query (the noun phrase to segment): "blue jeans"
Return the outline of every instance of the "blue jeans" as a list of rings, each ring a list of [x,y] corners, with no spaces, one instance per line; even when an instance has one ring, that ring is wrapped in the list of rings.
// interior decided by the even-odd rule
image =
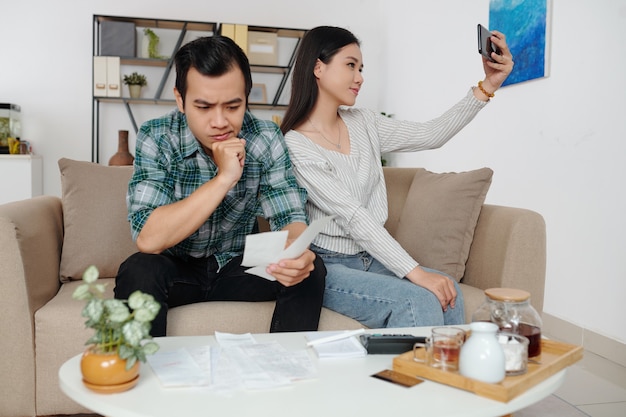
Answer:
[[[325,307],[350,317],[370,328],[432,326],[443,325],[465,324],[463,297],[458,283],[453,280],[457,293],[455,308],[449,308],[444,312],[437,297],[430,291],[413,283],[405,278],[399,278],[365,251],[352,256],[329,251],[312,245],[311,249],[323,259],[327,270],[326,283],[323,303]],[[437,270],[423,268],[428,271],[438,273],[451,278]]]

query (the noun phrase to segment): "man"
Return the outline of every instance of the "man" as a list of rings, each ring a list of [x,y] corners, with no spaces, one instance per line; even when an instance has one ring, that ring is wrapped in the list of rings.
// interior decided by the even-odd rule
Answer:
[[[121,265],[116,280],[115,297],[125,300],[135,289],[152,294],[162,307],[152,326],[152,336],[165,336],[168,307],[206,301],[277,301],[269,332],[316,330],[319,322],[326,270],[321,260],[309,249],[296,259],[284,259],[266,269],[277,281],[272,281],[247,273],[241,265],[245,236],[253,232],[257,215],[264,214],[273,230],[287,230],[289,243],[299,236],[306,227],[305,191],[297,186],[283,136],[275,124],[257,119],[247,111],[248,96],[252,85],[249,63],[243,51],[229,38],[216,36],[197,39],[183,46],[175,55],[176,77],[174,92],[178,108],[163,117],[146,122],[138,132],[134,173],[129,184],[127,199],[132,233],[139,250]]]

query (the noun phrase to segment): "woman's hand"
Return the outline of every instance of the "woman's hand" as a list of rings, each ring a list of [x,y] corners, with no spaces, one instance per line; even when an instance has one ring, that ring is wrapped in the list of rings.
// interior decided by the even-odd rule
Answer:
[[[453,282],[447,276],[432,272],[428,272],[418,266],[407,274],[407,278],[412,282],[429,290],[436,296],[440,303],[443,311],[447,311],[448,307],[454,308],[455,306],[457,295],[456,289]]]
[[[496,62],[492,62],[483,56],[483,65],[486,76],[482,84],[485,91],[492,94],[501,86],[513,69],[514,63],[512,55],[506,42],[506,38],[504,34],[494,30],[490,39],[495,46],[500,50],[501,54],[497,54],[493,51],[491,55]]]

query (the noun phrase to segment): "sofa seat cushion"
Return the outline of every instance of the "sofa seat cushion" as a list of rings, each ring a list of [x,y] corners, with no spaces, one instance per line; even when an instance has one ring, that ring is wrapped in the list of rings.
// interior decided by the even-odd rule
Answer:
[[[480,211],[491,183],[493,172],[489,167],[466,172],[450,173],[434,173],[419,167],[416,172],[399,219],[395,236],[398,241],[419,264],[446,273],[460,282],[464,272]]]
[[[217,331],[233,333],[268,333],[275,304],[273,301],[263,302],[245,302],[215,301],[217,302],[198,303],[181,306],[171,309],[168,313],[168,323],[167,332],[168,336],[209,335]],[[364,326],[354,320],[323,307],[318,330],[342,330],[357,329]]]

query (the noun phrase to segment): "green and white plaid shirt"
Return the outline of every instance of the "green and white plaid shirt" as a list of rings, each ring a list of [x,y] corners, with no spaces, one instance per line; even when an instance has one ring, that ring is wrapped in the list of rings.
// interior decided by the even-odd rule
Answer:
[[[239,137],[246,140],[246,157],[243,173],[239,181],[228,193],[216,210],[196,232],[165,252],[180,256],[206,257],[214,254],[220,267],[224,266],[230,259],[243,253],[246,235],[251,234],[257,216],[261,215],[268,219],[272,230],[279,230],[293,222],[308,223],[305,209],[306,191],[298,186],[293,174],[291,161],[281,132],[274,123],[258,119],[246,112]],[[127,198],[132,235],[135,240],[154,209],[186,198],[200,186],[217,175],[217,166],[205,152],[188,127],[186,116],[176,109],[164,116],[144,123],[138,133],[133,175],[130,181]]]

